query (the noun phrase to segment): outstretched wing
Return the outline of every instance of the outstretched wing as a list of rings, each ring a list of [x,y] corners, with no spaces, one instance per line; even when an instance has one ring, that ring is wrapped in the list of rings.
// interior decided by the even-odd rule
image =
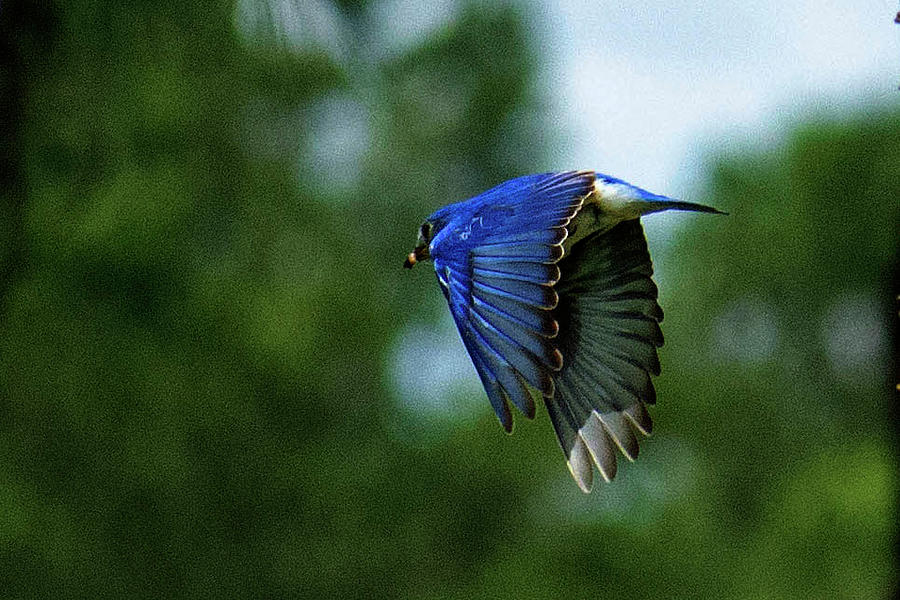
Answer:
[[[589,492],[592,482],[592,462],[596,464],[603,478],[608,481],[615,476],[617,447],[631,461],[638,455],[638,434],[649,435],[652,424],[645,405],[656,403],[651,375],[659,375],[660,366],[656,349],[664,343],[660,325],[663,314],[657,302],[657,288],[652,279],[652,267],[641,223],[637,219],[622,222],[607,232],[595,234],[575,244],[559,265],[563,276],[556,286],[560,301],[553,313],[560,327],[556,342],[565,359],[562,369],[555,376],[555,394],[544,399],[571,472],[579,486]]]
[[[553,287],[561,277],[558,262],[563,255],[562,243],[567,235],[565,226],[581,207],[583,200],[592,190],[595,175],[590,172],[565,172],[523,177],[509,181],[459,206],[462,217],[449,223],[432,245],[431,252],[438,278],[465,346],[474,364],[494,410],[505,430],[510,432],[513,422],[507,402],[512,401],[529,419],[534,416],[535,406],[526,382],[549,397],[554,393],[553,374],[562,367],[562,357],[554,341],[559,329],[553,311],[559,300]]]

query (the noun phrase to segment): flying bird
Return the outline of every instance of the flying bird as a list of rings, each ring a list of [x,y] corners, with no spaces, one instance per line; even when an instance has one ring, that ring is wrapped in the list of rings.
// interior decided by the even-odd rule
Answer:
[[[638,457],[638,435],[649,435],[653,424],[646,407],[656,401],[652,378],[661,371],[657,351],[664,341],[660,326],[663,316],[640,217],[651,212],[677,210],[724,214],[714,208],[654,194],[619,179],[591,171],[568,171],[524,176],[507,181],[471,199],[445,206],[432,214],[420,226],[417,245],[404,262],[407,269],[424,260],[432,260],[437,278],[461,337],[501,425],[509,433],[512,428],[511,402],[529,419],[535,417],[535,390],[542,398],[574,479],[584,492],[591,491],[594,464],[603,479],[610,482],[616,474],[618,451],[631,461]]]

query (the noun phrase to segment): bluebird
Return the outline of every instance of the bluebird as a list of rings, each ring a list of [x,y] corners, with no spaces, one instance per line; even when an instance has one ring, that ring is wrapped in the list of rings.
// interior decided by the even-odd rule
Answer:
[[[535,397],[540,394],[565,456],[570,473],[584,493],[592,488],[594,464],[605,482],[615,478],[618,451],[631,461],[638,457],[638,435],[649,435],[653,425],[646,406],[656,401],[652,378],[661,371],[657,351],[664,341],[660,327],[663,317],[640,216],[669,209],[724,214],[714,208],[654,194],[616,178],[592,171],[566,171],[514,178],[470,199],[445,206],[428,217],[419,229],[418,243],[405,262],[407,268],[430,258],[456,325],[496,416],[507,433],[512,431],[511,402],[530,420],[535,417]]]

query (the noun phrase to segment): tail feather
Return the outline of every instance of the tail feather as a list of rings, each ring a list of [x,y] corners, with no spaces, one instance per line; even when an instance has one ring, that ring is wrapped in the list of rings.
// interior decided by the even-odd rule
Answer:
[[[691,202],[669,199],[665,197],[658,197],[661,198],[643,202],[641,213],[645,214],[667,210],[674,210],[698,212],[727,215],[728,213],[709,206]]]

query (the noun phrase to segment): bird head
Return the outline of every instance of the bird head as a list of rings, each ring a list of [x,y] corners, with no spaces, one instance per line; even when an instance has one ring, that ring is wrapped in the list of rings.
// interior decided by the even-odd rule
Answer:
[[[418,242],[412,253],[409,253],[404,263],[404,267],[410,269],[418,262],[430,258],[429,245],[431,241],[433,233],[433,228],[431,223],[427,220],[419,227],[418,238]]]

